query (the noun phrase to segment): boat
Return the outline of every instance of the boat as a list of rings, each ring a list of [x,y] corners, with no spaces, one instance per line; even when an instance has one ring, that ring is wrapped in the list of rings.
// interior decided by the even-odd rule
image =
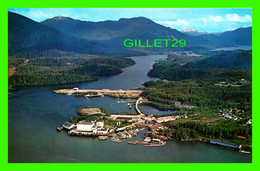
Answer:
[[[58,130],[56,131],[60,131],[59,132],[63,130],[63,127],[62,126],[60,127],[55,128]]]
[[[105,140],[109,137],[107,136],[98,136],[98,139],[101,140]]]
[[[117,137],[113,137],[112,136],[111,141],[118,143],[122,142],[122,140],[121,140]]]
[[[251,152],[249,151],[239,150],[239,152],[247,154],[251,154]]]
[[[155,143],[151,143],[144,146],[154,147],[163,146],[167,143],[165,142],[163,142],[159,144]]]
[[[131,103],[128,103],[127,105],[130,110],[132,106]]]
[[[150,141],[151,142],[144,146],[149,146],[154,147],[163,146],[167,143],[166,142],[159,139],[153,139]]]
[[[138,144],[138,141],[129,141],[128,144],[133,144],[134,145]]]

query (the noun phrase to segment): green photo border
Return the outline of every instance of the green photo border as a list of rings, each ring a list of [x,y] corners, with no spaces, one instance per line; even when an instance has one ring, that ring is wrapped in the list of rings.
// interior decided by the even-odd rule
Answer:
[[[258,86],[260,82],[259,76],[260,72],[259,66],[260,56],[258,56],[260,49],[258,47],[259,43],[257,42],[260,32],[260,8],[259,3],[255,0],[219,0],[215,1],[203,0],[185,0],[181,1],[167,0],[137,0],[123,1],[116,0],[112,1],[102,0],[93,1],[81,0],[75,0],[71,1],[67,0],[25,0],[21,1],[17,0],[1,1],[0,4],[0,53],[0,79],[1,83],[0,94],[1,99],[0,103],[1,107],[0,120],[1,125],[0,140],[0,166],[1,170],[25,170],[29,171],[54,170],[58,169],[69,170],[76,169],[89,170],[109,170],[113,171],[120,170],[128,171],[139,170],[187,170],[187,169],[194,170],[238,170],[249,171],[257,169],[260,165],[259,160],[259,148],[260,142],[258,132],[260,124],[257,124],[259,120],[259,109],[257,105],[259,101],[258,96],[259,90]],[[253,100],[253,144],[252,163],[211,163],[207,164],[201,163],[158,163],[154,164],[138,163],[86,163],[82,164],[52,163],[48,164],[40,163],[8,163],[8,8],[252,8],[253,28]]]

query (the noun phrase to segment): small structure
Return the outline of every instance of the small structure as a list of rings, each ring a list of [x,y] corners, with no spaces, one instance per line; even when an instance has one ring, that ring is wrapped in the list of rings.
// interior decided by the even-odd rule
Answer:
[[[242,139],[246,139],[246,137],[242,136],[237,136],[237,138]]]
[[[109,128],[104,128],[100,129],[97,129],[97,130],[96,134],[101,135],[107,135],[109,132]]]
[[[224,117],[229,119],[233,119],[232,118],[229,114],[225,114]]]
[[[244,79],[239,80],[240,83],[242,83],[246,84],[248,82]]]
[[[155,124],[154,124],[150,126],[149,127],[154,131],[158,130],[159,129],[163,129],[163,126],[157,123]]]
[[[151,137],[146,137],[144,140],[144,142],[150,142],[151,141]]]
[[[187,114],[183,114],[185,115],[181,115],[180,118],[185,119],[189,118],[188,117]]]
[[[65,122],[62,126],[64,128],[68,130],[70,130],[75,127],[75,124],[73,124],[69,122]]]
[[[107,118],[109,119],[116,120],[125,120],[132,121],[136,121],[142,117],[139,115],[111,115]]]
[[[252,123],[252,119],[249,119],[246,123],[247,125],[251,125]]]
[[[189,105],[183,105],[183,108],[193,109],[194,107],[195,106]]]
[[[99,128],[103,128],[104,126],[104,122],[102,121],[100,121],[96,123],[96,126]]]

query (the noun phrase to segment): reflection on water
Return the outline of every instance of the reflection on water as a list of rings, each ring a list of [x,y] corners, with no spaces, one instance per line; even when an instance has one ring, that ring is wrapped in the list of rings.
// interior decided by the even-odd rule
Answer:
[[[237,46],[231,47],[218,48],[211,51],[226,51],[241,50],[252,50],[252,46],[246,45],[241,45]]]

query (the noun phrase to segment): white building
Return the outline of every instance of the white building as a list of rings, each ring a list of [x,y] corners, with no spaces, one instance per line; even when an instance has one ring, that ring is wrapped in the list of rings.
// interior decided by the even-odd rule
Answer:
[[[246,123],[247,125],[251,125],[252,123],[252,119],[249,119]]]
[[[77,125],[77,130],[82,131],[93,131],[94,127],[94,123],[92,122],[81,121],[78,123],[77,123],[76,127]]]
[[[104,129],[106,128],[97,130],[97,133],[100,134],[108,134],[109,130],[108,128]]]
[[[103,128],[104,126],[104,122],[102,121],[98,122],[97,121],[96,126],[99,128]]]

